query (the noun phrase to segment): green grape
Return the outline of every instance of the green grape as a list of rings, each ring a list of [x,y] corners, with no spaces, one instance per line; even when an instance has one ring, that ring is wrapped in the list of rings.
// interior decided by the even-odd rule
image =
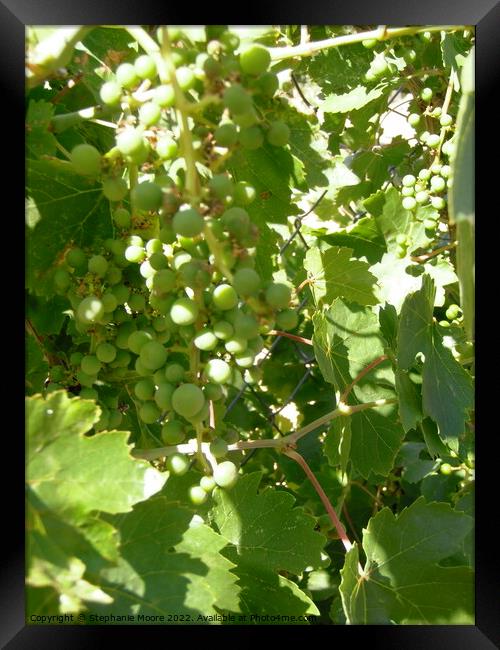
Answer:
[[[442,146],[441,150],[443,154],[449,157],[452,156],[455,150],[455,145],[453,141],[451,140],[447,140],[449,141],[444,142]]]
[[[429,195],[427,191],[420,191],[416,193],[415,198],[417,204],[421,205],[427,203],[429,200]]]
[[[137,312],[143,312],[146,304],[146,300],[144,296],[139,294],[132,294],[129,299],[127,303],[131,310]]]
[[[230,380],[231,376],[231,369],[228,363],[220,359],[212,359],[207,362],[205,367],[204,374],[206,378],[213,382],[217,384],[222,384],[226,383]]]
[[[228,197],[232,196],[234,189],[234,185],[232,180],[225,174],[214,175],[209,181],[208,186],[213,194],[217,197],[222,200]]]
[[[235,237],[243,237],[248,231],[250,223],[250,218],[247,211],[240,207],[232,207],[225,211],[221,217],[221,221],[226,229]]]
[[[231,147],[236,143],[238,136],[237,130],[234,124],[230,123],[226,123],[221,125],[214,131],[214,135],[217,145],[224,147]]]
[[[84,267],[87,268],[87,259],[85,253],[79,248],[73,248],[67,253],[66,258],[67,263],[73,268],[76,269]]]
[[[139,78],[135,68],[132,64],[128,63],[123,63],[118,66],[116,70],[116,77],[117,81],[123,88],[130,89],[137,85]]]
[[[423,181],[429,180],[432,174],[431,170],[426,168],[424,168],[420,170],[418,174],[418,178]]]
[[[247,339],[240,338],[236,337],[233,337],[225,343],[225,348],[229,353],[234,354],[238,354],[243,352],[247,349],[248,345]]]
[[[146,279],[151,278],[155,275],[156,271],[147,259],[146,261],[142,262],[139,268],[140,273],[142,277]]]
[[[185,375],[185,371],[184,367],[177,363],[173,363],[166,366],[164,374],[167,381],[173,383],[177,383],[183,381]]]
[[[199,349],[203,351],[208,351],[212,350],[217,346],[218,342],[217,338],[211,330],[207,329],[203,329],[197,334],[193,340],[193,344]]]
[[[447,114],[441,114],[440,119],[440,125],[444,127],[450,126],[453,123],[453,119],[451,115]]]
[[[194,485],[189,488],[189,497],[191,502],[195,505],[200,505],[204,503],[208,498],[208,494],[202,487],[198,485]]]
[[[442,210],[446,206],[446,202],[444,198],[440,197],[432,196],[431,199],[431,206],[438,210]]]
[[[235,485],[238,479],[238,472],[237,468],[233,462],[229,461],[224,461],[216,467],[213,476],[214,480],[218,486],[224,488],[229,489]]]
[[[167,269],[168,265],[167,259],[163,253],[153,253],[149,259],[149,264],[154,271],[158,271]]]
[[[163,160],[170,160],[176,157],[178,152],[178,144],[172,137],[168,136],[164,136],[158,140],[156,146],[156,151],[159,156]]]
[[[408,174],[409,175],[405,175],[402,179],[402,185],[406,187],[410,187],[415,185],[416,179],[414,175]]]
[[[227,340],[233,335],[234,331],[232,324],[226,321],[217,321],[213,326],[213,332],[217,338],[223,340]]]
[[[204,390],[205,395],[208,400],[216,401],[224,397],[223,391],[220,385],[213,383],[209,383],[205,385]]]
[[[251,315],[246,314],[242,312],[239,312],[236,317],[234,323],[235,338],[250,339],[256,337],[259,333],[259,322]]]
[[[255,125],[240,129],[239,140],[242,146],[248,149],[252,150],[260,148],[264,142],[264,136],[259,126]]]
[[[261,287],[261,279],[258,273],[254,269],[248,268],[241,268],[233,275],[233,286],[239,295],[244,296],[253,296],[257,294]]]
[[[69,358],[70,362],[73,366],[79,366],[83,357],[82,353],[77,351],[72,353]]]
[[[139,417],[144,423],[149,424],[153,424],[159,419],[161,414],[158,408],[154,402],[148,401],[141,406],[138,412]]]
[[[460,315],[461,309],[458,305],[454,304],[450,304],[452,305],[449,305],[446,311],[446,318],[451,321],[455,319]]]
[[[267,71],[271,62],[271,56],[268,50],[263,45],[253,44],[241,52],[239,59],[240,65],[243,72],[253,75],[260,75]]]
[[[245,370],[244,377],[245,382],[251,385],[257,384],[262,380],[263,374],[262,368],[254,366]]]
[[[156,341],[149,341],[141,348],[140,355],[141,363],[147,368],[154,371],[161,367],[165,364],[168,355],[167,351],[163,345]]]
[[[228,445],[226,441],[220,437],[216,437],[210,444],[210,451],[212,455],[216,458],[220,458],[226,456],[228,449]]]
[[[104,277],[107,271],[108,267],[108,263],[106,259],[101,255],[94,255],[89,259],[88,264],[88,271],[95,274],[99,277]]]
[[[432,100],[433,93],[432,89],[428,87],[424,87],[426,88],[423,88],[420,94],[421,99],[426,102],[430,102],[431,98]]]
[[[254,201],[256,197],[256,192],[255,188],[248,183],[244,181],[240,181],[235,185],[233,198],[236,205],[244,206],[248,205]]]
[[[116,348],[110,343],[103,342],[99,344],[96,348],[96,356],[98,360],[104,363],[110,363],[115,360],[117,352]]]
[[[274,146],[279,147],[285,146],[288,142],[290,137],[290,130],[287,124],[281,121],[276,121],[271,124],[267,133],[267,139],[270,144]]]
[[[123,350],[129,349],[128,343],[128,339],[131,333],[136,330],[135,324],[131,322],[124,322],[119,326],[115,340],[115,345],[119,348]]]
[[[407,210],[414,210],[417,204],[415,198],[411,197],[404,197],[402,200],[402,204],[403,208]]]
[[[232,286],[227,284],[221,284],[214,288],[212,295],[213,302],[216,308],[225,311],[232,309],[238,304],[238,297],[236,292]]]
[[[234,355],[234,359],[236,363],[239,367],[248,368],[253,367],[255,360],[255,356],[252,352],[248,350],[248,351],[237,354]]]
[[[201,214],[195,208],[186,208],[188,209],[181,210],[176,213],[173,218],[172,225],[175,232],[179,235],[186,237],[194,237],[200,234],[203,230],[204,224],[204,220]]]
[[[201,389],[193,384],[188,383],[180,385],[174,392],[172,396],[172,407],[178,414],[184,417],[189,418],[198,413],[203,407],[205,403],[205,398]]]
[[[115,266],[110,265],[106,274],[105,278],[106,282],[110,285],[115,285],[120,283],[122,279],[122,271]],[[105,308],[106,312],[111,310],[106,307]],[[108,296],[113,294],[107,294]]]
[[[79,384],[86,387],[91,387],[97,381],[97,376],[86,373],[82,370],[81,370],[76,373],[76,378]]]
[[[128,128],[119,134],[116,139],[116,146],[121,153],[126,156],[133,156],[141,152],[141,151],[144,146],[144,142],[142,134],[140,131],[132,128]]]
[[[377,53],[372,61],[370,65],[370,69],[373,75],[377,78],[383,75],[387,72],[389,68],[389,64],[384,55]]]
[[[96,400],[98,399],[98,392],[94,389],[86,387],[85,387],[80,390],[79,397],[83,399]]]
[[[265,294],[266,302],[272,307],[276,309],[282,309],[287,308],[291,299],[291,291],[289,286],[278,282],[273,282],[267,287]]]
[[[252,97],[238,84],[234,84],[224,90],[223,99],[223,105],[227,108],[234,114],[239,114],[247,112],[252,108]]]
[[[134,187],[131,193],[133,202],[138,209],[147,211],[160,209],[162,201],[162,190],[158,185],[152,182],[146,181]]]
[[[174,272],[169,269],[161,269],[154,275],[153,282],[153,290],[159,294],[165,294],[171,292],[174,288],[176,284],[176,277]]]
[[[152,399],[155,391],[155,386],[153,381],[149,378],[145,378],[137,382],[134,387],[134,393],[138,399],[143,401],[147,401]]]
[[[407,251],[406,247],[401,246],[397,246],[396,249],[396,255],[397,257],[402,259],[402,258],[406,257],[406,253]]]
[[[109,416],[109,410],[106,408],[101,408],[101,414],[98,421],[94,424],[94,428],[97,432],[105,430],[108,426]]]
[[[173,106],[175,102],[175,92],[173,87],[169,84],[166,84],[158,86],[154,89],[154,100],[160,107],[164,108],[168,108]]]
[[[159,233],[159,237],[163,244],[172,244],[176,239],[176,235],[171,226],[167,225],[161,228]]]
[[[443,463],[440,467],[440,473],[444,475],[449,475],[452,473],[453,469],[451,465],[447,463]]]
[[[277,314],[276,319],[276,323],[279,329],[286,331],[294,329],[297,327],[299,319],[297,312],[293,309],[285,309]]]
[[[101,154],[96,148],[88,144],[78,144],[72,150],[70,156],[70,160],[76,172],[81,175],[92,176],[96,176],[100,174],[101,170]]]
[[[192,255],[185,251],[181,251],[175,255],[172,261],[172,265],[175,270],[179,270],[183,264],[186,264],[192,260]]]
[[[200,59],[201,67],[206,76],[210,79],[217,77],[221,74],[222,69],[220,63],[216,59],[211,56],[207,54],[203,60]],[[199,55],[200,57],[203,55]]]
[[[109,365],[114,368],[126,368],[129,364],[131,360],[131,356],[126,350],[118,349],[115,360]]]
[[[139,112],[139,121],[146,126],[151,126],[156,124],[159,122],[161,115],[161,108],[157,103],[153,102],[146,102],[140,107]]]
[[[167,458],[166,462],[166,466],[169,471],[173,474],[180,476],[184,474],[188,471],[189,467],[189,460],[185,455],[181,454],[173,454]]]
[[[100,90],[100,97],[103,102],[108,105],[112,106],[118,104],[121,98],[122,92],[122,88],[119,83],[112,81],[108,81],[103,84]]]
[[[114,409],[109,412],[108,425],[107,424],[108,430],[116,430],[120,425],[122,421],[123,417],[122,413],[118,409]]]
[[[124,208],[119,208],[114,211],[113,216],[114,224],[119,228],[125,229],[129,227],[131,223],[131,216],[128,210]]]
[[[141,55],[135,60],[134,65],[135,70],[138,75],[141,79],[147,79],[151,80],[155,78],[157,74],[157,69],[155,61],[151,57],[147,55]]]
[[[69,273],[64,269],[57,269],[54,274],[54,283],[56,287],[60,290],[64,291],[70,286],[71,282],[71,277]]]
[[[441,192],[445,189],[446,185],[446,181],[440,176],[433,176],[430,180],[431,191],[436,192]]]
[[[102,301],[94,295],[86,297],[82,300],[77,309],[77,316],[79,320],[86,324],[95,322],[102,318],[104,314],[104,307]]]
[[[207,493],[211,493],[215,487],[216,485],[215,480],[210,476],[203,476],[200,480],[199,484],[202,489]]]
[[[418,113],[413,113],[408,116],[407,120],[410,125],[410,126],[414,127],[418,125],[420,121],[421,117]]]
[[[111,290],[112,293],[115,297],[118,304],[124,304],[129,299],[130,292],[129,288],[122,284],[119,284],[114,286]]]
[[[259,122],[259,117],[257,113],[253,107],[249,111],[233,116],[234,122],[241,128],[245,128],[253,126]]]
[[[440,140],[440,136],[437,134],[430,134],[428,138],[427,139],[426,144],[431,148],[436,148],[439,144]]]
[[[402,187],[401,190],[401,194],[403,197],[414,196],[415,192],[415,186],[411,186],[413,187]]]
[[[196,78],[194,72],[190,68],[185,66],[177,67],[176,76],[179,86],[183,91],[187,91],[193,88],[196,82]]]
[[[180,325],[191,325],[196,321],[199,311],[198,304],[189,298],[180,298],[173,303],[170,310],[170,317],[175,324]]]
[[[208,402],[205,402],[202,408],[197,412],[193,415],[186,418],[192,425],[203,422],[208,419],[210,410],[209,411],[209,406]]]
[[[170,420],[163,425],[161,433],[161,437],[163,442],[167,445],[176,445],[184,441],[185,437],[185,433],[183,424],[177,420]]]
[[[136,354],[140,354],[142,349],[145,344],[151,342],[154,338],[147,332],[142,330],[131,332],[131,334],[128,337],[127,345],[128,349]]]
[[[258,88],[262,94],[266,97],[270,98],[274,96],[279,87],[279,80],[276,74],[272,72],[266,72],[260,76],[258,80]]]
[[[154,397],[155,402],[160,409],[165,410],[171,410],[172,406],[172,397],[175,387],[171,384],[166,382],[162,382],[158,384]]]
[[[449,178],[451,175],[451,167],[448,165],[444,165],[441,167],[440,174],[443,178]]]
[[[101,369],[102,365],[98,358],[94,355],[87,355],[82,358],[81,364],[81,368],[83,372],[89,375],[97,375]]]
[[[406,245],[408,242],[408,238],[406,234],[400,233],[396,236],[396,243],[400,245]]]

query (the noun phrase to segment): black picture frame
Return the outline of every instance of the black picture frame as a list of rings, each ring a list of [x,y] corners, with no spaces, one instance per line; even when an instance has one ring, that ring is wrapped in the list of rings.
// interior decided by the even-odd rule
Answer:
[[[121,24],[194,24],[189,19],[196,15],[197,24],[225,23],[232,24],[383,24],[394,25],[417,24],[460,24],[476,26],[476,100],[478,117],[476,132],[476,213],[481,215],[476,247],[485,256],[477,254],[477,429],[476,568],[476,626],[312,626],[293,630],[295,641],[316,639],[316,634],[332,634],[329,643],[374,643],[386,649],[431,649],[478,650],[500,647],[500,582],[495,560],[497,552],[491,520],[499,509],[494,485],[496,456],[493,447],[499,431],[491,412],[499,389],[486,375],[497,340],[490,336],[483,343],[481,335],[487,336],[481,295],[493,289],[485,284],[496,275],[487,271],[488,257],[495,258],[494,224],[488,224],[488,235],[482,227],[488,217],[498,223],[497,173],[494,165],[485,163],[496,144],[499,118],[492,94],[498,85],[500,63],[500,5],[494,0],[457,1],[443,0],[408,2],[356,0],[349,2],[289,2],[281,6],[257,3],[238,8],[237,15],[219,11],[212,5],[209,17],[203,7],[182,11],[148,0],[133,3],[126,0],[105,0],[70,3],[59,0],[4,0],[0,5],[0,87],[8,104],[7,119],[16,123],[24,113],[24,38],[26,25]],[[9,522],[3,536],[8,545],[2,553],[3,564],[0,581],[0,645],[8,649],[41,648],[99,648],[115,642],[125,632],[127,642],[167,642],[165,629],[154,626],[108,627],[26,626],[24,614],[24,501],[21,483],[24,472],[24,438],[18,434],[7,450],[14,473],[9,484],[10,497],[4,496],[4,522]],[[204,642],[231,633],[232,627],[219,628],[204,626],[181,633],[192,643],[198,633]],[[280,627],[246,628],[243,633],[250,644],[255,635],[283,634],[284,629]],[[10,150],[20,170],[24,164],[24,148],[17,143],[17,152]],[[21,173],[11,175],[12,188],[21,186]],[[13,210],[17,224],[24,221],[18,213],[19,205],[16,198]]]

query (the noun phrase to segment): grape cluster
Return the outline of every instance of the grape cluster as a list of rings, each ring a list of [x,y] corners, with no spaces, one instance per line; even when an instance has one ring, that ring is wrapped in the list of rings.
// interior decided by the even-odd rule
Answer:
[[[175,66],[175,78],[160,79],[156,60],[145,53],[129,63],[121,63],[100,89],[101,101],[117,114],[116,144],[104,154],[85,142],[74,147],[69,158],[76,173],[101,181],[103,196],[109,201],[115,236],[103,242],[99,250],[86,250],[73,245],[53,275],[55,290],[69,299],[74,317],[69,328],[75,346],[66,383],[81,386],[80,397],[97,400],[103,410],[95,431],[118,427],[123,416],[119,401],[120,390],[126,390],[140,422],[167,446],[178,445],[197,435],[210,444],[213,474],[204,476],[189,492],[193,503],[202,503],[215,486],[230,488],[239,475],[235,463],[223,459],[238,436],[220,420],[213,429],[213,412],[221,413],[230,388],[254,382],[259,375],[258,358],[265,346],[265,337],[275,326],[288,331],[299,324],[290,286],[286,281],[264,282],[255,265],[255,250],[259,234],[247,210],[257,196],[254,186],[236,180],[219,165],[237,149],[286,146],[291,131],[280,119],[274,96],[279,86],[277,75],[269,71],[271,58],[267,48],[255,43],[235,55],[240,40],[228,30],[207,41],[205,52],[193,49],[180,30],[158,30],[159,45],[168,34],[170,62]],[[203,169],[198,197],[187,186],[187,153],[178,111],[184,110],[189,120],[189,139],[197,164]],[[177,476],[189,470],[189,460],[184,454],[168,454],[166,468]]]

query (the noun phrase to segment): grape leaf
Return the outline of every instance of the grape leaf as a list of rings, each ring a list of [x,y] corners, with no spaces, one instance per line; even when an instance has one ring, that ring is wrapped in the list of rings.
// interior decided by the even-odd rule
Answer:
[[[360,219],[355,223],[337,232],[323,236],[322,239],[329,244],[338,246],[351,248],[355,257],[360,258],[365,257],[369,263],[373,264],[379,261],[386,250],[385,243],[376,222],[372,217],[368,216]]]
[[[121,557],[116,566],[103,569],[100,575],[102,589],[114,597],[112,606],[94,606],[93,611],[103,614],[110,613],[122,616],[129,614],[142,615],[189,615],[192,619],[185,619],[185,623],[203,623],[202,616],[215,615],[219,609],[239,612],[237,578],[231,571],[234,565],[219,553],[227,542],[206,524],[192,522],[193,514],[192,510],[170,502],[164,497],[157,496],[143,503],[136,505],[131,513],[111,518],[119,532]]]
[[[422,288],[406,297],[401,312],[398,334],[398,369],[407,370],[413,365],[417,353],[422,353],[425,357],[422,376],[422,408],[424,415],[428,415],[437,423],[440,438],[456,451],[458,451],[458,438],[464,431],[469,410],[473,407],[473,393],[471,377],[454,358],[450,350],[443,345],[442,339],[433,321],[433,311],[435,288],[433,280],[427,274],[422,277]]]
[[[324,101],[320,104],[321,109],[327,113],[345,113],[362,108],[371,102],[381,97],[387,90],[387,86],[381,86],[368,90],[363,86],[359,86],[349,92],[344,94],[332,94],[326,97]]]
[[[431,472],[435,469],[437,463],[433,460],[425,459],[420,458],[422,452],[426,449],[426,444],[418,442],[404,442],[396,460],[394,465],[403,467],[402,474],[403,479],[410,483],[416,483],[420,481]]]
[[[280,613],[286,615],[312,613],[318,613],[311,600],[296,587],[291,587],[290,581],[278,579],[276,572],[288,571],[298,576],[308,565],[314,565],[318,562],[325,539],[313,530],[314,520],[300,509],[293,508],[294,498],[287,492],[266,490],[259,494],[257,490],[262,476],[261,472],[253,472],[242,477],[231,491],[216,490],[214,494],[215,506],[212,511],[212,519],[220,534],[230,545],[223,553],[236,565],[234,572],[239,576],[242,589],[241,600],[247,612],[258,605],[258,611],[275,611],[282,605]]]
[[[326,381],[333,384],[337,392],[341,393],[366,366],[384,353],[384,342],[380,334],[377,317],[367,308],[362,308],[336,299],[328,311],[318,312],[313,316],[314,331],[313,342],[316,359]],[[384,475],[390,470],[405,433],[397,419],[397,407],[391,404],[354,413],[350,417],[350,431],[345,431],[350,437],[350,459],[357,470],[367,479],[371,472]],[[356,384],[350,394],[349,401],[353,404],[394,397],[394,377],[389,361],[384,361]],[[341,441],[337,429],[333,428],[327,436],[326,447],[330,458],[334,464],[338,463],[338,452],[334,451]],[[346,461],[345,454],[340,462],[345,467]]]
[[[27,399],[28,439],[28,455],[27,480],[37,497],[56,512],[84,514],[94,510],[112,513],[129,511],[133,504],[143,500],[161,489],[167,478],[145,461],[135,460],[130,456],[130,447],[126,444],[129,432],[107,431],[90,436],[83,435],[99,417],[100,410],[93,402],[76,398],[69,399],[65,391],[57,391],[48,395],[46,399],[38,395]]]
[[[362,576],[358,572],[359,553],[357,544],[347,553],[344,567],[341,571],[342,579],[340,591],[348,624],[473,624],[473,601],[474,595],[473,572],[466,566],[444,567],[437,564],[458,550],[464,538],[472,528],[472,519],[462,513],[454,512],[448,503],[426,503],[422,496],[396,517],[389,508],[385,508],[371,519],[363,536],[363,546],[367,559]]]
[[[374,277],[369,271],[368,263],[352,259],[352,249],[337,246],[333,246],[321,251],[317,248],[310,248],[306,255],[304,265],[308,273],[311,288],[316,304],[321,305],[330,303],[339,296],[362,305],[375,304],[377,301],[373,293]]]
[[[26,139],[27,153],[29,157],[37,158],[45,155],[55,155],[57,142],[54,134],[48,130],[54,111],[54,105],[42,100],[37,101],[30,100],[26,117],[27,123],[27,135]]]
[[[100,184],[75,174],[69,162],[54,159],[50,160],[28,161],[27,174],[29,196],[33,199],[32,209],[37,211],[36,225],[28,231],[27,240],[28,255],[27,278],[28,285],[34,293],[49,295],[53,292],[47,272],[64,251],[70,241],[82,246],[92,243],[96,239],[110,237],[113,231],[110,216],[108,201],[103,198]]]
[[[35,340],[33,336],[27,336],[25,345],[26,369],[25,385],[30,394],[34,393],[41,392],[48,374],[48,364],[44,357],[40,346]]]

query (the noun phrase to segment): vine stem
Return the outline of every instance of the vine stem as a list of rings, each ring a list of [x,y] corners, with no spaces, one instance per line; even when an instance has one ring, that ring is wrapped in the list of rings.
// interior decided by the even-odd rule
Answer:
[[[302,468],[318,494],[336,530],[338,535],[347,551],[351,550],[352,544],[348,537],[345,529],[337,515],[334,508],[316,477],[303,457],[299,453],[292,449],[285,449],[283,453],[297,462]]]
[[[412,35],[424,32],[447,31],[457,31],[466,29],[466,26],[448,25],[433,25],[426,26],[395,28],[386,28],[386,26],[374,30],[345,35],[308,43],[302,43],[296,46],[272,48],[269,48],[272,60],[277,61],[289,58],[310,56],[327,49],[360,42],[364,40],[373,39],[382,41],[407,35]]]
[[[262,448],[272,448],[283,449],[295,445],[299,439],[337,417],[350,415],[364,410],[378,407],[398,402],[396,398],[391,398],[350,406],[342,404],[338,407],[296,431],[284,437],[243,441],[236,442],[228,446],[228,451]],[[192,454],[198,452],[198,442],[195,438],[185,443],[173,446],[150,449],[138,449],[131,451],[134,457],[148,460],[152,460],[177,453]],[[202,442],[201,447],[204,454],[209,450],[209,443]]]
[[[306,344],[312,346],[313,344],[312,340],[310,339],[304,338],[300,336],[291,334],[287,332],[279,330],[271,330],[268,335],[275,335],[284,337]]]
[[[442,107],[442,114],[447,114],[451,100],[456,79],[456,72],[452,69],[445,96]],[[439,143],[433,163],[434,164],[438,162],[440,158],[441,152],[441,148],[444,141],[444,138],[449,127],[443,126],[440,133],[440,139]]]
[[[345,389],[341,395],[339,401],[341,403],[345,403],[346,399],[353,388],[360,380],[374,368],[384,361],[388,359],[388,355],[381,355],[365,367]]]
[[[430,253],[419,256],[411,257],[410,259],[415,262],[424,262],[429,259],[447,250],[451,250],[457,246],[457,242],[456,241],[449,244],[436,249]]]

